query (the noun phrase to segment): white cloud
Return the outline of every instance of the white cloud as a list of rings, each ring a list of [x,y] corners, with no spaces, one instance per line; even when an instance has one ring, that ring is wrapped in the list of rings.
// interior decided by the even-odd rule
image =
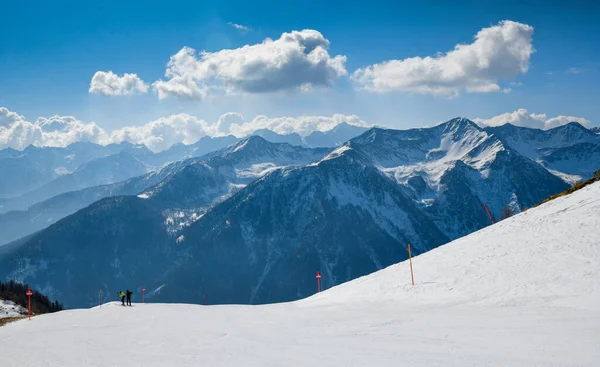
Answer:
[[[586,68],[570,67],[572,68],[567,69],[566,72],[568,74],[581,74],[590,71],[590,69]]]
[[[315,131],[327,131],[332,129],[340,123],[345,122],[352,125],[369,127],[372,126],[355,115],[334,114],[333,116],[314,116],[286,117],[270,118],[263,115],[256,116],[253,120],[240,123],[234,123],[229,126],[230,133],[239,137],[245,136],[259,129],[268,129],[283,134],[297,133],[303,136],[307,135]]]
[[[190,75],[174,75],[167,81],[160,80],[153,83],[153,88],[157,93],[160,100],[165,99],[171,96],[187,100],[200,100],[205,98],[207,94],[208,88],[206,85],[198,85]]]
[[[235,125],[239,126],[244,124],[244,116],[239,113],[234,112],[230,112],[220,116],[217,122],[217,129],[220,133],[227,134],[231,132],[231,125]]]
[[[138,144],[144,144],[153,151],[160,151],[168,148],[172,145],[179,142],[186,144],[190,144],[194,143],[202,137],[209,135],[213,136],[217,135],[216,125],[210,125],[203,120],[201,120],[187,114],[178,114],[158,119],[147,123],[141,126],[135,126],[125,127],[115,131],[111,134],[110,141],[115,142],[127,141]]]
[[[16,122],[22,121],[26,121],[24,117],[16,113],[11,111],[4,107],[0,107],[0,128],[5,127],[3,128],[7,128],[9,127]]]
[[[435,57],[414,57],[401,60],[391,60],[356,70],[351,78],[358,88],[374,92],[386,92],[395,91],[448,96],[457,96],[462,89],[472,93],[483,93],[498,92],[503,89],[497,84],[499,80],[513,77],[528,70],[530,57],[534,50],[532,44],[533,27],[512,21],[502,21],[497,25],[482,29],[478,32],[473,43],[456,45],[453,50]]]
[[[105,143],[108,137],[105,131],[93,123],[85,123],[69,116],[55,116],[48,118],[40,118],[33,123],[26,121],[24,117],[10,111],[4,107],[0,107],[0,150],[9,147],[16,149],[23,149],[29,145],[50,146],[65,146],[80,141],[86,141],[98,143]]]
[[[102,71],[97,71],[92,78],[89,89],[89,93],[93,93],[114,96],[140,94],[146,93],[148,90],[148,85],[143,82],[136,74],[132,74],[126,73],[121,77],[111,71],[106,72]]]
[[[31,144],[39,146],[65,146],[81,140],[101,144],[117,143],[127,141],[136,144],[144,144],[153,151],[157,152],[168,148],[175,143],[191,144],[206,136],[220,136],[231,134],[240,137],[246,136],[259,129],[269,129],[281,134],[298,133],[303,136],[315,131],[328,131],[343,122],[359,126],[372,126],[354,115],[312,116],[270,118],[261,114],[247,122],[240,113],[232,112],[223,114],[214,124],[187,114],[172,115],[154,120],[140,126],[129,126],[110,132],[105,131],[93,122],[86,123],[71,116],[40,117],[33,123],[28,121],[22,116],[3,107],[0,107],[0,150],[9,147],[21,150]]]
[[[360,126],[371,126],[354,115],[349,116],[337,114],[330,117],[320,116],[311,116],[270,118],[266,116],[260,115],[249,121],[245,121],[244,117],[240,114],[235,112],[230,112],[222,115],[214,124],[186,114],[173,115],[155,120],[141,126],[131,126],[114,131],[110,136],[109,142],[128,141],[134,143],[144,144],[153,151],[161,151],[176,143],[192,144],[204,136],[221,136],[231,134],[241,138],[261,129],[269,129],[278,133],[285,134],[296,132],[303,136],[317,130],[322,131],[328,131],[342,122]]]
[[[316,87],[327,87],[332,85],[337,78],[347,74],[345,67],[346,57],[339,55],[332,57],[328,54],[329,42],[319,31],[311,30],[284,32],[278,40],[265,39],[261,44],[248,45],[235,49],[227,49],[212,53],[201,52],[197,55],[194,49],[185,47],[171,57],[165,75],[169,79],[156,81],[153,86],[160,99],[170,96],[189,99],[203,99],[209,91],[220,89],[233,93],[262,93]]]
[[[240,24],[232,23],[234,22],[229,22],[228,24],[240,31],[244,32],[244,33],[249,31],[251,29],[248,27]]]
[[[533,128],[544,129],[544,130],[567,124],[571,122],[577,122],[585,126],[588,126],[590,122],[585,118],[569,116],[563,116],[563,115],[550,118],[545,114],[536,114],[528,112],[526,109],[519,109],[513,112],[505,113],[488,119],[476,118],[472,120],[483,127],[488,126],[499,126],[508,123],[518,126]]]

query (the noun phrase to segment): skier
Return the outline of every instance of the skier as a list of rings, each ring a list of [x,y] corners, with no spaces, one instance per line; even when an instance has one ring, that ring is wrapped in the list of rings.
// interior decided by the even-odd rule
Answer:
[[[132,306],[131,301],[131,295],[134,293],[128,290],[126,292],[127,301],[127,305],[130,306]]]
[[[126,295],[123,291],[119,291],[119,296],[121,297],[122,305],[123,306],[125,306],[125,299]]]

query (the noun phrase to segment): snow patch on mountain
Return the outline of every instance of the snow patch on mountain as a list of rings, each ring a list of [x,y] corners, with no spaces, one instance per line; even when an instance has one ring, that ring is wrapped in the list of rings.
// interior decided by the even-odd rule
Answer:
[[[0,299],[0,319],[4,318],[15,317],[25,315],[27,315],[27,309],[19,305],[18,305],[11,301]]]

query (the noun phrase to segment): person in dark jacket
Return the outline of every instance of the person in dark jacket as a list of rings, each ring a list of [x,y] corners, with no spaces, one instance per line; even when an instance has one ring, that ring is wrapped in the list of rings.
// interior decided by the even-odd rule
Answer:
[[[132,306],[131,301],[131,295],[134,293],[128,290],[126,292],[127,301],[127,305],[130,306]]]
[[[123,306],[125,306],[125,299],[126,295],[123,291],[119,291],[119,296],[121,297],[122,305]]]

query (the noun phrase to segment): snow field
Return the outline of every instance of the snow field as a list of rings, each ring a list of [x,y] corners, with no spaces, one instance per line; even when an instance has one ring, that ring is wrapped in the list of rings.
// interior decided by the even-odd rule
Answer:
[[[87,310],[71,310],[16,322],[0,328],[0,366],[7,366],[185,366],[500,366],[598,366],[600,356],[600,182],[560,198],[414,258],[415,286],[410,286],[409,262],[403,262],[297,302],[259,306],[209,306],[170,304],[137,304],[129,308],[113,303]]]

